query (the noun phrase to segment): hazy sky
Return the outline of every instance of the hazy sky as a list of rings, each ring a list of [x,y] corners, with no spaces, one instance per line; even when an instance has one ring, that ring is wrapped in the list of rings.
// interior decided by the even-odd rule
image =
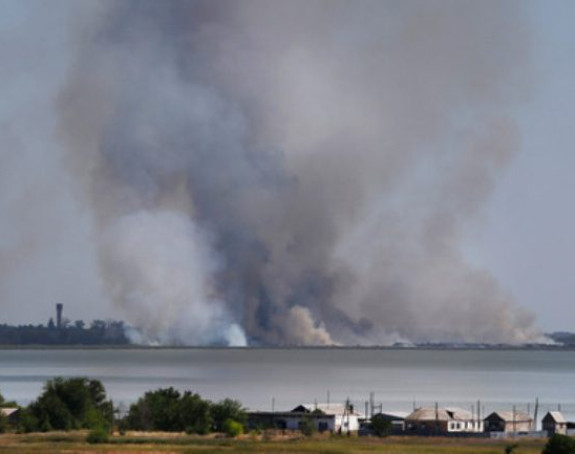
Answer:
[[[100,278],[94,260],[98,252],[85,246],[92,242],[91,213],[85,210],[81,201],[70,194],[78,190],[68,174],[57,141],[58,118],[45,116],[50,104],[56,102],[70,69],[70,34],[83,26],[74,20],[87,14],[75,15],[75,1],[42,1],[0,0],[0,237],[0,323],[44,322],[52,313],[55,300],[64,301],[68,317],[89,319],[114,315],[111,303],[102,297]],[[575,212],[572,208],[572,196],[575,192],[575,152],[572,148],[575,141],[575,1],[525,1],[522,6],[527,10],[526,59],[523,95],[514,105],[512,115],[519,127],[520,139],[519,150],[499,175],[477,223],[464,236],[464,251],[469,261],[490,271],[506,293],[511,295],[520,306],[532,310],[537,316],[536,325],[543,330],[575,330]],[[100,14],[98,3],[92,2],[94,16]],[[45,205],[45,196],[59,202]],[[67,244],[66,253],[59,253],[62,242]]]
[[[544,329],[575,330],[575,213],[572,208],[575,189],[575,122],[575,31],[572,25],[575,15],[575,3],[568,1],[531,2],[529,10],[533,33],[531,46],[533,73],[531,95],[516,112],[521,131],[521,149],[499,182],[487,207],[488,217],[485,230],[476,240],[473,249],[475,256],[498,276],[502,284],[513,293],[519,302],[537,313],[540,326]]]

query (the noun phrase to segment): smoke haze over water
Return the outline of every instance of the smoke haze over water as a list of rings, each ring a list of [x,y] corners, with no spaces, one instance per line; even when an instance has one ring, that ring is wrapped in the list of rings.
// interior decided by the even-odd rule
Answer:
[[[369,1],[151,1],[92,2],[69,12],[69,36],[61,51],[70,53],[66,75],[43,112],[56,117],[58,135],[49,142],[62,152],[62,166],[71,177],[70,187],[79,188],[77,201],[87,212],[83,218],[100,272],[89,270],[121,318],[141,327],[146,340],[166,343],[283,344],[378,344],[400,339],[499,342],[522,342],[536,337],[532,316],[519,308],[488,271],[475,268],[462,253],[463,236],[480,221],[481,209],[496,180],[519,147],[512,111],[524,94],[528,64],[528,33],[520,2],[415,1],[399,2]]]

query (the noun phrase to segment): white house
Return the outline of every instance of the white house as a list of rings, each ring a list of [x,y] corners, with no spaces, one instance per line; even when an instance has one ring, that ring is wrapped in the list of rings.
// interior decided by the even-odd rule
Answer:
[[[542,418],[542,429],[547,431],[550,435],[554,434],[558,434],[567,435],[567,422],[562,413],[558,411],[550,411]]]
[[[342,404],[329,404],[302,404],[290,411],[284,412],[250,412],[248,415],[248,423],[251,428],[265,427],[271,427],[284,430],[300,430],[305,421],[311,420],[318,432],[349,433],[359,431],[359,419],[364,416],[354,411],[353,407]]]
[[[359,429],[359,419],[363,418],[363,415],[355,411],[352,405],[327,403],[321,404],[304,404],[299,406],[292,410],[292,412],[302,412],[309,415],[316,415],[319,419],[325,419],[324,423],[328,421],[328,428],[323,425],[321,429],[318,425],[318,430],[323,431],[328,430],[337,433],[344,433],[357,432]],[[322,414],[325,418],[321,418]]]

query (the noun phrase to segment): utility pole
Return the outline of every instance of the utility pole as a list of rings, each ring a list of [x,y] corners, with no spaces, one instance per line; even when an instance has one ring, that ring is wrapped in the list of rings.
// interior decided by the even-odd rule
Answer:
[[[481,413],[480,400],[478,400],[477,403],[477,412],[478,430],[479,430],[481,426]]]

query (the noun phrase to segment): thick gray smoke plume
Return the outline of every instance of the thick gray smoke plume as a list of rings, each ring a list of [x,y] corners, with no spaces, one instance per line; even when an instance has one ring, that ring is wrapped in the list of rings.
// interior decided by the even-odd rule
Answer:
[[[72,68],[57,101],[61,139],[71,174],[82,183],[96,227],[95,239],[107,294],[128,321],[141,327],[147,339],[188,344],[252,342],[270,344],[380,343],[402,338],[411,340],[526,341],[535,336],[531,316],[521,311],[487,271],[475,268],[460,252],[465,233],[476,224],[495,180],[518,147],[512,112],[523,93],[528,38],[520,3],[493,1],[232,1],[139,1],[102,2],[76,14]]]

